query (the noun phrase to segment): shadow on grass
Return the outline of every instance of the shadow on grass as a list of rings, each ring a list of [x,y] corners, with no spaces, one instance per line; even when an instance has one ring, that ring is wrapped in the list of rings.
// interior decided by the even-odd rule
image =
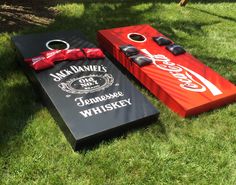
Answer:
[[[217,24],[221,21],[213,21],[210,23],[199,22],[195,22],[184,20],[177,20],[179,21],[167,22],[161,21],[160,24],[156,25],[154,24],[153,26],[159,30],[162,33],[173,40],[177,43],[182,43],[187,39],[184,37],[179,36],[176,34],[176,30],[186,33],[191,36],[192,35],[196,36],[198,35],[202,37],[205,34],[202,28],[205,26],[210,26],[216,24]],[[149,21],[152,22],[152,20]],[[192,43],[191,44],[192,46]]]
[[[231,60],[222,58],[212,57],[201,55],[199,55],[199,58],[208,66],[213,69],[217,69],[221,71],[217,72],[219,73],[234,84],[236,84],[236,61]]]
[[[176,3],[176,6],[178,6],[177,3],[181,0],[157,0],[159,1],[151,0],[126,0],[128,1],[120,0],[111,0],[108,2],[105,0],[99,0],[95,1],[91,0],[83,0],[78,2],[77,0],[62,0],[50,1],[46,0],[36,1],[14,0],[4,0],[0,2],[0,19],[1,23],[0,32],[11,32],[18,31],[26,27],[39,26],[46,27],[52,23],[54,18],[56,17],[57,13],[53,11],[49,8],[55,6],[59,4],[78,3],[82,3],[87,7],[92,4],[104,3],[113,4],[121,4],[126,11],[131,5],[135,5],[143,3],[151,3],[154,5],[161,3],[163,4],[172,3]],[[234,2],[231,0],[191,0],[190,3],[215,3],[230,2]],[[111,15],[115,15],[118,13],[112,10],[113,14]],[[132,19],[132,17],[127,17],[127,19]],[[227,18],[227,17],[222,16],[222,18]],[[228,19],[235,20],[232,18],[228,18]],[[107,10],[102,10],[105,11]]]
[[[4,148],[11,137],[19,134],[23,130],[27,123],[36,112],[41,109],[41,105],[34,102],[31,100],[35,99],[34,94],[31,87],[27,82],[26,84],[22,84],[16,85],[12,87],[8,87],[3,90],[1,90],[2,95],[1,95],[0,116],[0,153]],[[16,147],[20,148],[19,141],[18,140],[18,143]]]
[[[0,19],[1,23],[0,32],[11,32],[18,31],[25,28],[25,27],[34,26],[45,26],[52,22],[54,13],[48,9],[48,7],[41,2],[33,3],[30,1],[19,1],[15,0],[17,1],[12,1],[0,2]]]
[[[0,154],[4,150],[4,146],[7,146],[8,141],[13,137],[19,135],[26,125],[27,123],[36,112],[42,108],[42,106],[34,101],[36,97],[30,84],[26,82],[26,78],[22,77],[23,73],[20,70],[17,63],[16,54],[10,44],[8,45],[9,40],[5,46],[7,48],[5,49],[1,47],[0,58],[1,63],[0,68],[0,129]],[[16,147],[20,147],[18,140]]]
[[[63,29],[80,29],[87,37],[95,42],[96,35],[96,31],[101,29],[110,28],[114,27],[131,25],[144,23],[142,19],[143,17],[142,15],[156,7],[156,5],[151,6],[145,10],[139,11],[132,10],[132,7],[141,3],[137,2],[131,3],[109,4],[100,4],[95,7],[93,3],[86,3],[88,2],[80,4],[83,6],[84,12],[80,17],[71,17],[64,15],[59,15],[55,18],[55,22],[47,27],[54,30],[62,29],[62,23],[64,24]]]
[[[189,7],[189,9],[195,10],[200,12],[203,13],[214,16],[218,18],[223,19],[234,22],[236,22],[236,18],[226,16],[220,15],[216,13],[205,10],[203,10],[199,8]]]

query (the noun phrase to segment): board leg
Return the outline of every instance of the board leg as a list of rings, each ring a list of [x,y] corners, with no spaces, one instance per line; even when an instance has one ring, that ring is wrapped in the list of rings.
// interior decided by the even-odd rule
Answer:
[[[180,6],[185,6],[188,2],[190,0],[181,0],[179,3]]]

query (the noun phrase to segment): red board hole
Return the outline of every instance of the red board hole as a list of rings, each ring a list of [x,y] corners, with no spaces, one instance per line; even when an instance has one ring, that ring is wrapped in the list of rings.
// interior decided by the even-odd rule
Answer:
[[[128,38],[133,41],[136,42],[145,42],[146,41],[146,37],[144,35],[137,33],[130,33],[129,35],[128,33]]]

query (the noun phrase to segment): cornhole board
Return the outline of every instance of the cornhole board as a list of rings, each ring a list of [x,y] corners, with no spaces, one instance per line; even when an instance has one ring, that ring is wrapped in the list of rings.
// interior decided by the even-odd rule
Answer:
[[[119,62],[151,92],[171,109],[183,117],[194,115],[210,110],[235,101],[236,99],[236,87],[217,73],[187,52],[183,54],[176,56],[167,50],[164,46],[160,46],[155,42],[153,41],[153,37],[161,36],[166,37],[149,25],[138,25],[136,26],[132,26],[103,30],[99,31],[97,37],[100,47],[107,51],[110,54]],[[152,63],[146,66],[140,67],[136,64],[120,50],[120,46],[130,44],[138,49],[143,54],[151,59]],[[132,36],[137,36],[142,39],[136,39]]]
[[[90,48],[95,46],[89,42],[77,31],[67,31],[63,32],[36,34],[21,36],[17,36],[12,39],[22,59],[18,61],[35,88],[37,93],[42,97],[43,101],[71,144],[74,150],[78,150],[85,147],[90,146],[104,138],[111,137],[117,133],[122,133],[125,129],[134,127],[140,124],[146,124],[151,123],[152,119],[156,119],[159,112],[129,81],[112,63],[109,59],[89,60],[67,61],[59,62],[52,68],[36,72],[26,65],[22,58],[32,58],[39,55],[39,53],[51,49],[46,47],[46,43],[56,40],[63,42],[70,48]]]

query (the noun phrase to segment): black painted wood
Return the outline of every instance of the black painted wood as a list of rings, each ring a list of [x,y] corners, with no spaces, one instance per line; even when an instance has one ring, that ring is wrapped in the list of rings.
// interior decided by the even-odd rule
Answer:
[[[20,54],[21,58],[19,62],[28,78],[33,85],[37,94],[41,96],[43,101],[71,144],[73,149],[77,150],[89,145],[96,143],[100,140],[117,134],[141,124],[144,125],[150,123],[152,118],[156,118],[159,113],[152,105],[129,81],[112,63],[109,59],[68,61],[58,62],[55,67],[38,72],[34,71],[24,63],[23,58],[31,58],[39,55],[39,53],[48,50],[46,44],[49,40],[60,39],[69,43],[71,49],[72,48],[97,47],[90,43],[77,31],[66,31],[64,32],[36,34],[12,37],[13,42]]]

